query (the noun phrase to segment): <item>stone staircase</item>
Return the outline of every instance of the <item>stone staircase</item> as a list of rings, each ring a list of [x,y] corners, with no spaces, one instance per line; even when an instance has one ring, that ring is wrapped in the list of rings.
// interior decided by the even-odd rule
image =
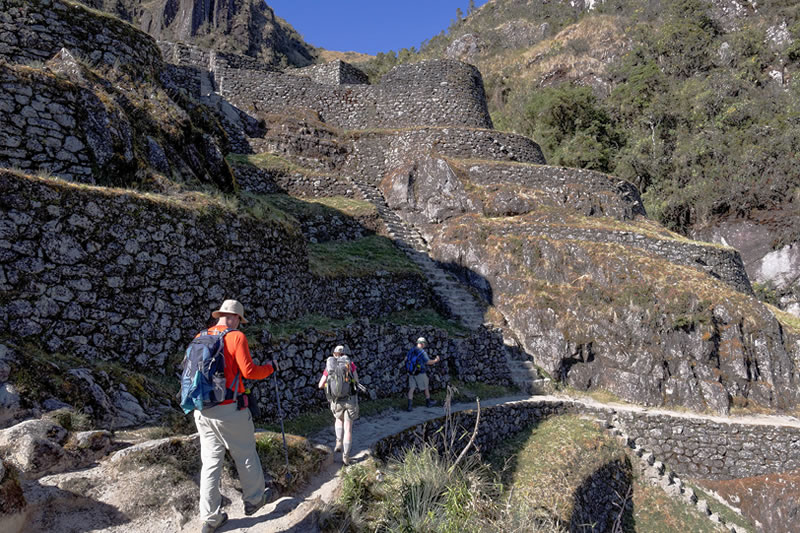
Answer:
[[[531,359],[526,353],[516,349],[508,349],[506,358],[510,374],[513,382],[521,391],[531,395],[551,394],[554,389],[550,379],[541,377],[538,370]]]
[[[428,255],[428,245],[416,229],[402,220],[386,203],[380,191],[375,187],[360,180],[351,180],[353,184],[361,193],[364,198],[375,206],[391,237],[395,239],[396,243],[413,262],[419,266],[423,274],[430,283],[436,295],[453,315],[459,319],[464,326],[471,330],[479,328],[484,322],[484,312],[483,307],[467,289],[449,273],[437,265]]]
[[[411,225],[402,220],[386,203],[380,191],[375,187],[360,180],[350,179],[354,186],[364,198],[375,206],[389,233],[396,243],[413,262],[418,265],[426,278],[430,283],[435,293],[453,315],[458,318],[465,327],[474,330],[484,324],[484,308],[469,291],[449,273],[439,266],[428,255],[428,245],[418,231]],[[527,394],[548,394],[553,391],[551,380],[541,377],[529,355],[519,349],[516,339],[507,339],[506,360],[512,381],[519,390]]]

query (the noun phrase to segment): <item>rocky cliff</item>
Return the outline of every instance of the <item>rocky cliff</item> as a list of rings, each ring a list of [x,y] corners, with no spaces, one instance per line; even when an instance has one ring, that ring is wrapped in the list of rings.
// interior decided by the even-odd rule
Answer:
[[[140,28],[158,40],[192,43],[208,48],[251,56],[272,67],[305,66],[315,62],[318,53],[314,47],[304,42],[302,38],[288,23],[276,16],[273,10],[262,0],[235,0],[223,2],[210,2],[203,0],[159,0],[151,3],[138,0],[84,0],[85,4],[114,14]]]

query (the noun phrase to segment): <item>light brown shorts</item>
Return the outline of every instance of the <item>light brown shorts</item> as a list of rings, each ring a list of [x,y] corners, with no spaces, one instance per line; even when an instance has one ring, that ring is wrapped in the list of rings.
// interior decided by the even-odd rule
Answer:
[[[429,381],[428,377],[426,373],[422,373],[415,375],[409,375],[409,379],[408,383],[409,391],[412,392],[417,388],[421,390],[427,390],[429,386]]]
[[[332,401],[330,404],[330,408],[335,418],[343,421],[350,420],[354,420],[358,419],[359,415],[358,397],[354,395],[349,397],[349,399],[345,401]]]

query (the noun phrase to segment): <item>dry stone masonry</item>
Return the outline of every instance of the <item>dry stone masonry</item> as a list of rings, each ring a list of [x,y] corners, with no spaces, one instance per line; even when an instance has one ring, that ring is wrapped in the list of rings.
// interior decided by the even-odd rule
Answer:
[[[279,224],[238,217],[220,207],[199,208],[163,198],[152,198],[118,190],[102,190],[71,185],[55,180],[31,178],[7,171],[0,173],[0,206],[6,215],[0,223],[0,286],[3,329],[19,339],[36,338],[50,350],[82,356],[91,359],[117,359],[133,365],[162,368],[166,358],[180,350],[207,318],[211,307],[233,294],[243,301],[253,321],[285,320],[316,312],[334,316],[379,316],[399,310],[431,306],[431,296],[418,277],[386,274],[369,278],[316,279],[308,270],[304,240],[296,230]]]
[[[505,363],[506,349],[498,332],[487,328],[456,335],[434,327],[385,324],[372,324],[367,320],[360,320],[338,331],[324,331],[308,330],[268,344],[265,337],[265,349],[280,363],[279,386],[283,400],[282,407],[293,415],[325,404],[324,394],[316,387],[327,359],[336,345],[343,345],[351,359],[357,364],[360,381],[371,391],[361,401],[402,395],[407,389],[407,380],[404,368],[406,354],[420,335],[430,341],[427,350],[431,357],[441,356],[442,362],[429,368],[432,389],[438,390],[451,383],[454,375],[461,382],[507,385],[511,383],[508,368]],[[260,403],[269,420],[277,415],[272,382],[254,382],[254,386],[259,392]]]
[[[492,124],[485,103],[485,96],[481,75],[475,67],[456,61],[429,61],[397,67],[376,86],[366,85],[363,74],[340,62],[324,66],[306,67],[291,74],[272,71],[248,61],[234,61],[235,55],[209,52],[184,45],[161,43],[161,48],[168,60],[180,66],[206,70],[196,72],[201,77],[210,74],[214,84],[214,91],[239,108],[248,112],[290,113],[298,109],[311,109],[325,122],[344,129],[392,128],[426,125],[443,125],[491,128]]]
[[[80,58],[91,63],[101,63],[111,67],[117,67],[138,78],[149,76],[153,78],[162,66],[161,54],[155,40],[115,17],[88,10],[81,4],[68,0],[0,0],[0,57],[13,58],[14,62],[44,63],[65,47],[73,51]]]

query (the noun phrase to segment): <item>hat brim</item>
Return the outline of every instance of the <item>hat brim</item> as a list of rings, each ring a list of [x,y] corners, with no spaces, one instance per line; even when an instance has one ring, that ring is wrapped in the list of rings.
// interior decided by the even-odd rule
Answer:
[[[213,312],[212,313],[212,317],[215,318],[219,318],[220,316],[224,314],[229,315],[236,315],[240,317],[240,320],[242,324],[247,324],[248,320],[243,317],[243,316],[233,312],[227,311],[218,310]]]

